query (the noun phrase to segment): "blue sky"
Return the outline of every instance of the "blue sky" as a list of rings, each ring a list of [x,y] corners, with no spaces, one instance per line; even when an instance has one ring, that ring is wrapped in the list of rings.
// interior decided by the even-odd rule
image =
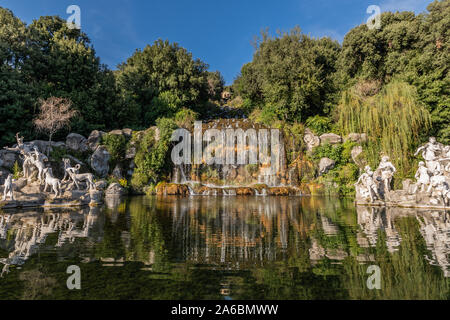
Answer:
[[[268,27],[270,32],[274,33],[278,30],[287,31],[298,25],[304,33],[317,37],[328,36],[341,42],[344,36],[351,28],[365,22],[371,15],[365,12],[369,5],[379,5],[382,11],[400,11],[407,10],[419,13],[425,11],[431,0],[269,0],[229,0],[225,1],[203,0],[184,1],[180,0],[147,1],[136,0],[0,0],[0,6],[10,9],[20,18],[27,23],[43,15],[58,15],[65,18],[69,16],[66,12],[68,6],[74,4],[81,8],[81,22],[83,31],[87,33],[103,63],[114,69],[120,63],[124,61],[138,48],[142,48],[160,38],[178,43],[193,53],[194,57],[199,58],[210,65],[210,71],[219,70],[225,77],[227,84],[231,84],[244,64],[251,61],[254,50],[251,44],[255,36]]]

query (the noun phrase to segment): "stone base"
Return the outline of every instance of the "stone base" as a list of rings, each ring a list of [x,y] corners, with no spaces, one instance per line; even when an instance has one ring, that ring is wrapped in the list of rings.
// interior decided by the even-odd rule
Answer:
[[[14,196],[15,200],[0,201],[0,209],[30,208],[49,207],[71,207],[94,206],[99,205],[103,203],[103,191],[77,191],[66,191],[64,194],[57,197],[50,193],[38,193],[30,194],[19,192],[14,192]]]
[[[404,190],[395,190],[397,191],[392,191],[386,194],[385,199],[381,199],[371,202],[367,199],[357,198],[355,202],[357,205],[366,206],[377,206],[398,207],[409,208],[450,209],[450,205],[444,203],[443,199],[439,199],[436,197],[424,192],[424,193],[411,194]]]

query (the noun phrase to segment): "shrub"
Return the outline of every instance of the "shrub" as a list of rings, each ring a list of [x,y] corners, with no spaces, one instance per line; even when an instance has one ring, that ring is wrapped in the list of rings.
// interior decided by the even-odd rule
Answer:
[[[145,133],[140,142],[135,159],[136,168],[131,181],[131,185],[136,189],[140,189],[150,182],[156,184],[164,175],[169,173],[172,167],[169,157],[169,152],[171,141],[172,132],[177,128],[176,124],[174,120],[166,118],[156,120],[159,131],[159,140],[155,141],[155,136],[153,130],[149,130]]]
[[[178,127],[187,129],[188,130],[192,130],[193,128],[193,124],[198,118],[198,114],[195,112],[189,109],[184,108],[175,114],[175,121]]]
[[[22,171],[18,162],[19,161],[15,161],[13,168],[12,167],[13,173],[13,179],[19,179],[22,175]]]
[[[121,161],[124,157],[126,150],[126,140],[124,136],[122,135],[109,134],[105,134],[102,139],[102,144],[106,146],[107,149],[111,156],[111,163],[114,165]]]
[[[317,115],[313,117],[309,117],[306,121],[306,126],[312,130],[315,134],[320,135],[321,135],[330,131],[332,126],[330,118]]]

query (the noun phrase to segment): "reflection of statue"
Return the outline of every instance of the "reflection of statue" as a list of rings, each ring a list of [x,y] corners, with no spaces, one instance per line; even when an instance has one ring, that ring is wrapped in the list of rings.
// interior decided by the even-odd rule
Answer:
[[[74,168],[70,168],[66,169],[66,171],[69,175],[71,179],[72,179],[78,190],[80,190],[79,182],[86,182],[87,184],[87,189],[90,190],[96,190],[95,185],[93,181],[93,175],[90,173],[80,174],[76,173],[80,170],[81,167],[78,163]]]
[[[43,171],[43,172],[45,179],[45,183],[44,192],[47,192],[47,188],[50,186],[53,190],[55,192],[55,196],[56,198],[59,194],[61,190],[61,183],[59,180],[59,179],[53,177],[51,171],[51,169],[47,168],[46,167]]]
[[[374,201],[374,197],[379,198],[378,189],[373,177],[374,174],[369,165],[365,167],[365,172],[362,174],[358,180],[355,185],[357,193],[358,194],[362,197],[365,198],[369,198],[371,203],[372,202]]]
[[[10,173],[5,181],[4,186],[3,197],[2,201],[6,201],[6,198],[9,196],[12,201],[14,201],[13,188],[12,176]]]
[[[385,193],[390,191],[390,188],[393,176],[396,171],[396,169],[394,165],[388,160],[390,160],[388,156],[383,156],[380,164],[378,168],[381,172],[381,178],[384,184],[384,191]]]
[[[432,174],[430,170],[426,167],[424,162],[421,161],[419,164],[419,167],[416,173],[415,178],[417,179],[417,183],[413,192],[413,193],[417,193],[419,186],[421,186],[421,191],[422,193],[425,189],[425,185],[426,187],[430,182],[430,177]]]

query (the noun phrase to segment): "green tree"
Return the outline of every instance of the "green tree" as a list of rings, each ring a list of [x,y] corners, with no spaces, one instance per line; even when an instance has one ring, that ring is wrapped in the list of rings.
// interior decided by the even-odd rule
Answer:
[[[301,33],[300,28],[296,27],[290,33],[281,33],[276,37],[270,37],[267,32],[263,32],[261,37],[256,44],[256,50],[252,62],[243,67],[240,75],[235,81],[234,90],[245,99],[251,99],[254,104],[274,111],[278,119],[288,121],[304,121],[310,116],[327,114],[332,106],[333,96],[336,92],[336,87],[334,82],[335,64],[339,54],[340,48],[338,43],[328,38],[314,39]]]
[[[117,85],[124,100],[130,106],[122,112],[134,122],[137,127],[144,128],[154,124],[157,119],[163,116],[172,116],[183,107],[202,112],[203,108],[209,97],[208,91],[207,70],[208,66],[198,59],[193,59],[192,54],[177,44],[172,44],[168,41],[158,40],[152,46],[148,45],[143,51],[138,50],[124,63],[120,65],[117,74]]]

